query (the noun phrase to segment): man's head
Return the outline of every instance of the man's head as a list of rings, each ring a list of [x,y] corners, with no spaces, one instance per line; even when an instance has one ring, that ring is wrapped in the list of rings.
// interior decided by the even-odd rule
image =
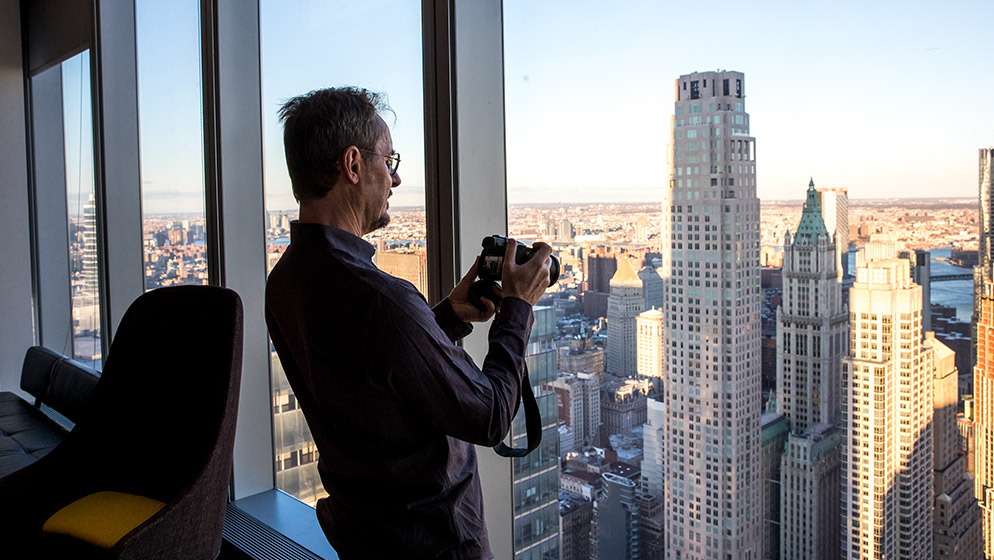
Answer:
[[[281,109],[279,115],[284,127],[284,143],[287,165],[295,198],[302,204],[325,198],[345,172],[348,177],[354,168],[345,169],[345,158],[355,162],[357,156],[365,163],[370,171],[380,171],[376,165],[386,165],[385,159],[393,150],[389,131],[378,113],[390,110],[379,94],[354,87],[320,89],[291,99]],[[379,221],[389,220],[384,208],[383,216],[379,216]],[[371,179],[380,180],[381,172]],[[389,186],[383,196],[389,196]],[[399,185],[399,176],[393,175]],[[378,228],[386,223],[376,223]]]

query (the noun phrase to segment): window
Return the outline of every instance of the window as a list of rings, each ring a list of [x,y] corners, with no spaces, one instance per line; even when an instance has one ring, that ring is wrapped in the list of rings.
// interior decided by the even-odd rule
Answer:
[[[145,289],[182,284],[208,284],[207,264],[203,143],[203,122],[200,55],[200,6],[197,0],[163,3],[152,0],[138,0],[135,5],[137,46],[143,225],[142,241]]]
[[[376,264],[384,271],[409,281],[424,293],[427,289],[424,183],[424,110],[422,74],[421,12],[419,3],[396,3],[387,1],[314,3],[302,1],[261,0],[261,28],[266,220],[267,236],[267,269],[271,269],[290,242],[290,223],[297,218],[297,205],[292,193],[283,150],[282,127],[277,120],[279,107],[290,98],[320,88],[350,85],[385,93],[395,115],[382,115],[391,130],[395,150],[402,154],[401,183],[390,199],[390,225],[365,237],[376,246]],[[326,494],[317,474],[317,450],[313,461],[287,462],[276,473],[277,487],[311,505]],[[299,406],[274,415],[274,454],[278,457],[313,448],[312,438]],[[292,392],[275,351],[271,351],[272,396],[274,405]],[[384,33],[383,14],[389,14],[389,41],[369,40]]]
[[[102,363],[100,295],[100,244],[94,184],[93,127],[90,78],[90,57],[88,49],[48,71],[60,71],[62,75],[62,89],[65,141],[65,174],[68,211],[71,305],[71,354],[74,359],[98,369]]]

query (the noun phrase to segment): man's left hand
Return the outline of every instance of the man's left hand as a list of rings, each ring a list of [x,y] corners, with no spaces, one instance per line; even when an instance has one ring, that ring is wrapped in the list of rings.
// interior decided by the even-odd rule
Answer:
[[[479,261],[478,257],[467,273],[453,289],[448,298],[453,310],[460,319],[465,322],[483,322],[488,320],[495,314],[496,308],[491,300],[484,298],[480,299],[486,308],[482,310],[469,303],[469,288],[477,278],[477,268]]]

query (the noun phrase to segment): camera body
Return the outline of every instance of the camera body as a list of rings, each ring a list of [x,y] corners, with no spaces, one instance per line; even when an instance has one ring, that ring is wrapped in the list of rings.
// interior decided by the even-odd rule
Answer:
[[[480,256],[477,271],[478,280],[469,287],[469,298],[472,305],[483,311],[486,307],[481,299],[487,299],[499,306],[502,298],[494,292],[494,288],[501,279],[507,243],[507,238],[499,235],[485,237],[482,243],[483,250]],[[531,247],[519,243],[516,248],[515,261],[518,265],[524,264],[534,256],[535,250]],[[557,257],[550,255],[551,262],[550,269],[550,286],[554,285],[558,280],[560,272],[560,264]]]
[[[499,282],[501,278],[507,242],[507,238],[499,235],[492,235],[483,239],[482,244],[483,249],[481,253],[477,272],[480,279],[484,281]],[[518,244],[516,250],[515,263],[519,265],[523,264],[531,259],[536,252],[533,248],[523,244]],[[558,258],[552,254],[551,261],[549,286],[554,285],[558,280],[560,272],[560,264]]]

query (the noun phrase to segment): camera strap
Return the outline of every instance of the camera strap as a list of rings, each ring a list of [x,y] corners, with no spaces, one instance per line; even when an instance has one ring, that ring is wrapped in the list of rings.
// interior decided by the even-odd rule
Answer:
[[[542,435],[542,426],[541,417],[529,378],[527,364],[523,364],[524,374],[521,383],[521,389],[525,418],[527,438],[527,448],[513,448],[506,445],[502,442],[493,447],[494,451],[502,457],[524,457],[537,448],[541,441]]]

